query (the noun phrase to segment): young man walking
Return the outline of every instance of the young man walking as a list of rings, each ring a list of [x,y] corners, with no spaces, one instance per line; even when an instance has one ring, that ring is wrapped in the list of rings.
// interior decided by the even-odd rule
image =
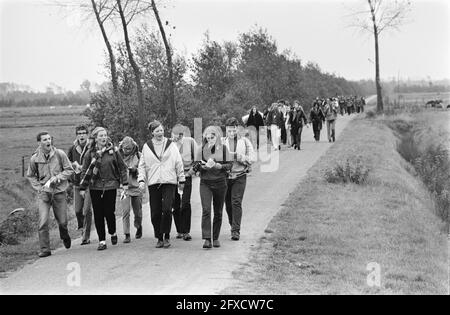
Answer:
[[[239,135],[239,124],[237,118],[231,118],[226,121],[227,136],[224,140],[225,145],[234,157],[232,167],[227,180],[227,192],[225,200],[226,208],[231,229],[231,239],[237,242],[240,238],[240,234],[242,217],[242,203],[245,191],[247,179],[247,175],[250,171],[251,164],[257,160],[250,140]]]
[[[92,221],[92,205],[89,191],[86,191],[84,199],[80,193],[80,185],[82,165],[82,154],[87,150],[88,134],[88,130],[86,126],[81,125],[76,127],[76,139],[68,151],[67,155],[74,171],[74,173],[71,178],[73,186],[73,192],[74,208],[79,230],[82,230],[82,240],[81,245],[86,245],[90,243],[90,237]]]
[[[40,249],[39,258],[47,257],[51,255],[49,230],[50,221],[49,212],[52,206],[54,215],[58,223],[60,235],[66,249],[71,248],[71,240],[68,232],[67,223],[68,225],[67,212],[66,190],[68,187],[68,179],[74,173],[70,162],[64,151],[55,148],[52,144],[52,138],[48,132],[40,132],[37,136],[37,141],[39,144],[37,151],[32,155],[27,173],[27,176],[32,186],[38,193],[39,223],[39,237]]]
[[[177,190],[173,205],[173,215],[177,232],[177,238],[187,241],[193,240],[190,234],[192,211],[191,206],[192,178],[195,173],[192,168],[199,149],[197,144],[193,138],[188,136],[188,128],[178,124],[172,130],[172,138],[176,145],[182,157],[185,177],[185,184],[181,195]]]

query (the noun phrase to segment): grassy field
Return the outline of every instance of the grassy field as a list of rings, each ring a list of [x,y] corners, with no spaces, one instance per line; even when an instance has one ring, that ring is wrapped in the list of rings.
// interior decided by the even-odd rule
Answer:
[[[375,119],[358,119],[352,122],[337,142],[309,172],[306,178],[289,197],[284,206],[268,226],[265,237],[261,239],[258,247],[254,249],[249,263],[235,273],[236,284],[222,292],[226,294],[448,294],[448,243],[444,223],[433,214],[433,200],[421,181],[408,170],[412,167],[397,153],[397,139],[382,117]],[[359,155],[371,171],[366,185],[328,183],[324,178],[325,171],[337,163]],[[367,268],[369,263],[377,263],[381,269],[381,286],[369,287],[367,280],[369,272]],[[440,114],[435,112],[428,114],[434,122]]]
[[[15,208],[30,206],[30,192],[22,178],[22,156],[25,160],[25,169],[27,168],[31,154],[37,149],[36,134],[44,129],[49,132],[54,136],[54,140],[56,147],[66,150],[69,148],[74,139],[74,129],[76,125],[87,122],[87,118],[81,115],[85,107],[81,106],[73,107],[57,107],[53,108],[45,107],[17,108],[2,108],[0,114],[0,144],[2,148],[0,163],[0,173],[2,180],[0,194],[0,223],[5,217],[5,215]]]
[[[35,150],[37,146],[36,139],[36,134],[43,130],[50,132],[54,137],[55,145],[60,148],[66,150],[70,146],[74,139],[74,127],[81,123],[87,122],[87,118],[81,115],[85,107],[78,106],[73,108],[63,107],[55,107],[53,110],[47,107],[15,108],[2,108],[0,114],[0,143],[3,149],[0,161],[0,172],[21,173],[21,157],[25,156],[29,157]]]
[[[440,99],[444,102],[442,104],[445,109],[450,103],[450,92],[443,92],[441,93],[395,93],[389,96],[391,101],[397,101],[401,104],[424,106],[428,101]]]

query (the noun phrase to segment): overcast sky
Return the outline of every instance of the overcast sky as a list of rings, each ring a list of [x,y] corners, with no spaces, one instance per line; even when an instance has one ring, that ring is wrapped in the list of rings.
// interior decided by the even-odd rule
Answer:
[[[161,8],[162,20],[168,20],[177,28],[172,31],[171,40],[178,51],[190,55],[198,50],[204,37],[205,32],[209,30],[210,38],[221,42],[225,40],[237,40],[239,34],[247,31],[256,25],[266,28],[276,41],[280,50],[289,49],[304,62],[315,61],[323,70],[351,79],[373,78],[374,67],[370,60],[374,60],[373,39],[368,35],[359,33],[354,29],[348,27],[350,21],[346,16],[351,8],[366,0],[334,0],[310,1],[302,0],[165,0],[166,7]],[[93,21],[82,21],[76,11],[68,11],[47,4],[54,0],[0,0],[0,82],[14,82],[28,85],[37,89],[43,89],[51,82],[72,90],[78,89],[84,78],[99,83],[104,81],[105,49],[101,34]],[[450,78],[450,2],[446,0],[412,0],[413,4],[408,23],[402,26],[400,32],[385,33],[380,42],[381,58],[381,74],[384,79],[395,77],[418,79],[439,79]],[[110,29],[111,35],[120,40],[120,30]]]

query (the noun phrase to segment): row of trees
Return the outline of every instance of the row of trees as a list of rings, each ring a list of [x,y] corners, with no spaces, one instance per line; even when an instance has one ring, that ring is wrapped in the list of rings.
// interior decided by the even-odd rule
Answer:
[[[95,95],[93,99],[95,106],[89,116],[94,124],[112,126],[112,135],[119,136],[124,133],[131,134],[137,125],[138,133],[134,136],[142,141],[146,138],[145,122],[156,117],[171,125],[181,121],[190,126],[193,117],[201,117],[209,121],[213,119],[223,120],[226,115],[240,115],[252,105],[266,106],[278,98],[301,98],[304,103],[309,104],[313,97],[340,94],[366,94],[372,87],[367,88],[367,84],[359,85],[323,72],[313,63],[303,64],[300,59],[288,52],[279,53],[276,43],[264,30],[258,29],[241,34],[237,42],[217,43],[206,36],[202,47],[191,60],[175,54],[166,34],[171,24],[167,21],[163,23],[155,0],[91,0],[91,5],[81,4],[82,8],[94,16],[102,34],[107,49],[111,88]],[[365,9],[357,9],[350,16],[355,21],[354,26],[371,33],[375,42],[375,81],[378,111],[383,111],[383,98],[380,77],[379,36],[387,30],[397,28],[405,21],[410,5],[408,0],[385,1],[379,0],[365,0]],[[157,23],[160,36],[147,31],[131,34],[131,24],[137,20],[150,20]],[[107,34],[106,27],[120,24],[124,42],[112,44]]]
[[[89,89],[89,81],[84,81],[79,90],[75,92],[69,91],[65,91],[61,88],[57,86],[52,87],[52,86],[47,87],[46,92],[38,92],[32,91],[28,86],[22,86],[12,83],[0,83],[0,107],[24,107],[39,106],[84,105],[89,104],[91,93]]]
[[[191,58],[177,54],[172,55],[172,75],[169,70],[165,45],[160,36],[152,32],[145,26],[139,29],[134,36],[129,38],[133,45],[132,54],[135,61],[135,66],[130,61],[126,43],[114,43],[111,48],[114,56],[116,78],[109,88],[94,94],[91,103],[91,110],[86,111],[94,125],[107,126],[115,139],[127,134],[143,142],[147,136],[138,129],[140,118],[146,122],[155,119],[159,119],[169,126],[176,121],[193,128],[193,118],[202,117],[204,125],[212,123],[224,123],[229,116],[242,117],[255,104],[261,111],[278,99],[300,100],[308,110],[314,98],[341,95],[365,95],[374,92],[374,83],[371,81],[360,84],[323,72],[316,63],[304,63],[289,51],[279,52],[276,42],[264,29],[256,28],[240,35],[237,41],[220,43],[213,40],[206,34],[201,47]],[[144,106],[139,105],[139,92],[134,75],[136,66],[139,70],[139,80]],[[171,103],[172,96],[177,110],[174,118]],[[107,68],[111,70],[109,61]]]

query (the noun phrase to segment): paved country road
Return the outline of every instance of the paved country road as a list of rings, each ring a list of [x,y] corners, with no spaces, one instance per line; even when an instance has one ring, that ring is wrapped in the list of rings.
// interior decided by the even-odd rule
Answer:
[[[132,244],[123,244],[122,224],[120,218],[117,222],[119,241],[118,246],[112,246],[108,240],[108,250],[97,252],[96,234],[93,230],[93,242],[87,246],[80,246],[80,240],[74,240],[71,250],[61,249],[54,251],[51,257],[39,260],[0,280],[0,294],[185,294],[189,295],[208,294],[216,294],[231,284],[233,280],[232,272],[248,261],[251,248],[256,246],[266,227],[272,218],[280,209],[283,203],[309,170],[331,145],[326,138],[326,128],[322,129],[321,143],[314,143],[312,128],[304,128],[302,150],[283,149],[280,153],[278,170],[274,172],[261,172],[259,163],[253,167],[253,171],[249,177],[243,205],[243,218],[240,242],[231,242],[228,220],[225,210],[221,236],[222,247],[218,249],[204,250],[202,246],[200,223],[201,213],[198,178],[193,182],[192,203],[193,214],[192,223],[193,242],[172,239],[172,247],[168,249],[156,249],[150,220],[148,203],[143,206],[144,220],[144,237],[139,240],[132,239]],[[337,123],[337,142],[340,134],[354,116],[339,116]],[[76,277],[78,270],[80,277]]]

